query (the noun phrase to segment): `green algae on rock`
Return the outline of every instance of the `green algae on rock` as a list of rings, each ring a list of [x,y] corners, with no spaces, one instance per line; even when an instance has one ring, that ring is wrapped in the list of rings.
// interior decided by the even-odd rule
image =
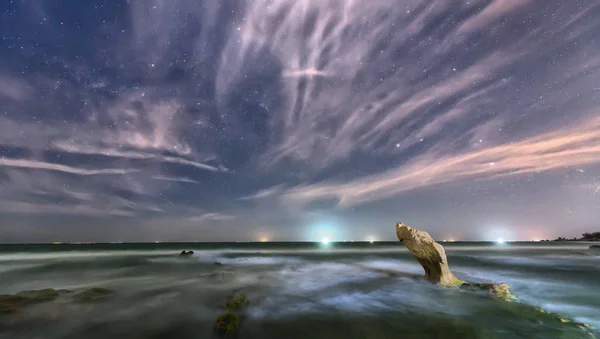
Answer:
[[[30,290],[18,292],[16,295],[27,299],[28,303],[38,303],[42,302],[51,301],[55,299],[59,296],[59,291],[51,288],[45,288],[47,289],[35,290]]]
[[[49,288],[45,288],[47,289],[22,291],[12,295],[0,295],[0,314],[13,314],[20,313],[22,308],[34,304],[52,301],[59,296],[59,291]]]
[[[90,288],[78,293],[73,296],[74,301],[81,303],[96,302],[105,300],[113,296],[114,292],[111,290],[105,288],[93,287],[95,288]]]
[[[21,296],[13,295],[0,295],[0,314],[12,314],[19,313],[22,307],[26,305],[26,298]]]
[[[10,295],[0,295],[0,314],[16,314],[21,312],[23,308],[31,305],[53,301],[62,295],[69,295],[74,292],[67,290],[57,290],[50,288],[44,288],[46,289],[34,290],[29,290],[23,291]],[[94,287],[82,291],[71,296],[73,301],[82,303],[100,301],[108,298],[114,294],[113,291],[103,288]]]
[[[519,301],[510,291],[509,286],[505,283],[495,284],[497,283],[474,283],[464,282],[458,287],[461,289],[475,291],[484,291],[489,293],[494,297],[507,302],[514,301]]]
[[[236,332],[239,327],[240,321],[240,316],[234,313],[224,313],[218,317],[215,323],[215,330],[219,333],[226,335],[232,335]]]
[[[226,309],[231,311],[235,310],[239,310],[250,304],[250,301],[246,298],[247,297],[243,294],[240,293],[235,295],[228,298],[225,304]]]
[[[250,303],[250,302],[243,293],[239,293],[232,296],[228,297],[224,305],[226,312],[220,315],[217,319],[215,323],[215,331],[220,334],[227,336],[232,335],[236,333],[240,325],[242,315],[235,312],[240,312],[244,310]]]

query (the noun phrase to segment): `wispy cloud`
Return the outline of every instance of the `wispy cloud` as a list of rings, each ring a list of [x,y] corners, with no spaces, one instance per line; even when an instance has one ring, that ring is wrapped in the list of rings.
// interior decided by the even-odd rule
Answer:
[[[451,145],[446,141],[466,132],[469,126],[457,122],[467,119],[479,124],[493,118],[481,112],[494,107],[496,117],[500,115],[506,124],[513,123],[517,115],[509,114],[508,110],[525,109],[516,105],[499,106],[500,96],[515,85],[508,75],[515,66],[535,55],[549,53],[568,41],[562,41],[550,46],[539,36],[550,36],[544,30],[551,30],[553,34],[564,34],[568,27],[557,28],[549,21],[542,22],[539,27],[499,42],[494,48],[478,49],[471,47],[484,28],[494,27],[487,35],[491,41],[509,33],[510,22],[505,22],[508,14],[523,13],[533,1],[506,1],[500,0],[457,4],[443,1],[420,3],[406,2],[401,5],[393,1],[382,0],[366,2],[354,1],[329,2],[305,0],[301,1],[254,1],[249,5],[243,21],[236,25],[223,53],[217,83],[219,94],[226,97],[235,88],[236,80],[244,75],[244,67],[267,50],[282,63],[283,91],[287,100],[279,115],[274,116],[273,142],[260,163],[268,170],[287,159],[321,168],[340,162],[353,155],[377,151],[383,154],[394,154],[418,144],[423,139],[444,137],[440,145]],[[474,13],[469,16],[443,24],[443,34],[429,25],[440,17],[452,17],[461,10]],[[594,27],[569,32],[571,37],[581,36]],[[573,62],[564,62],[572,67],[579,56],[588,53],[583,51],[572,56]],[[548,72],[562,79],[565,72]]]
[[[21,79],[6,75],[0,74],[0,97],[5,96],[3,97],[8,98],[14,100],[23,100],[29,97],[34,93],[34,88],[25,81]]]
[[[64,215],[87,216],[100,217],[113,216],[130,217],[135,215],[135,211],[110,208],[97,207],[90,204],[75,204],[71,203],[67,204],[34,202],[36,203],[21,201],[0,201],[0,211],[5,213],[28,214],[57,215]]]
[[[239,198],[239,200],[252,200],[265,198],[274,196],[284,191],[284,186],[282,185],[277,185],[272,187],[260,190],[257,192],[253,194]]]
[[[497,26],[498,22],[504,15],[508,15],[516,10],[524,7],[532,3],[534,0],[495,0],[497,1],[492,1],[478,13],[461,24],[458,29],[458,34],[469,34],[491,26]],[[479,3],[473,3],[473,6],[479,6]]]
[[[345,207],[391,197],[412,189],[471,178],[494,178],[531,173],[538,173],[555,169],[594,164],[600,163],[600,119],[596,118],[563,129],[520,141],[454,155],[439,155],[431,154],[418,157],[405,165],[382,173],[368,176],[348,182],[328,182],[298,187],[289,190],[282,195],[283,200],[293,204],[305,204],[312,201],[331,198],[339,198],[339,205]]]
[[[592,192],[593,195],[600,195],[600,180],[589,184],[587,184],[583,185],[583,188]],[[580,187],[581,189],[581,184]]]
[[[311,78],[317,76],[327,76],[327,73],[314,68],[308,68],[310,69],[290,70],[283,72],[283,76],[286,77],[307,77]]]
[[[152,176],[152,179],[157,180],[170,181],[184,183],[200,184],[201,183],[197,181],[189,178],[183,177],[177,177],[157,176]]]
[[[33,160],[23,159],[13,159],[2,157],[0,160],[0,166],[26,168],[56,171],[85,176],[94,175],[119,175],[137,172],[139,170],[133,169],[89,169],[81,168],[59,164]]]
[[[118,149],[94,146],[63,141],[57,141],[52,144],[58,150],[71,153],[94,155],[101,155],[109,157],[114,157],[130,159],[139,159],[154,160],[159,162],[163,162],[184,165],[211,171],[227,171],[226,168],[213,166],[200,162],[191,160],[181,157],[167,156],[154,153],[148,153],[137,151],[123,151]]]
[[[185,220],[201,223],[201,222],[212,221],[229,221],[234,220],[237,218],[235,216],[226,214],[214,213],[203,213],[205,214],[201,214],[189,217]]]

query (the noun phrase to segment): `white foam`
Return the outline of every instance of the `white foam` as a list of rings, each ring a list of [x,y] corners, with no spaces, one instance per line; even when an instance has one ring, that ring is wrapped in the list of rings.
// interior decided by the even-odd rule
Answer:
[[[292,264],[296,264],[304,262],[304,260],[300,258],[296,257],[265,257],[257,256],[255,257],[245,257],[237,258],[219,257],[215,257],[215,260],[219,262],[224,264],[235,265],[271,265]]]
[[[34,253],[20,252],[0,255],[0,261],[13,261],[36,260],[61,259],[90,258],[126,256],[142,256],[173,255],[178,255],[177,251],[169,250],[141,251],[122,250],[124,251],[64,251],[48,252]]]

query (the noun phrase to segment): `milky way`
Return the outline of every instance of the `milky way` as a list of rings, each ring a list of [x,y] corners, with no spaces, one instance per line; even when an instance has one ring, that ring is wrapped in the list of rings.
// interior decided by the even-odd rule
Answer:
[[[572,237],[600,226],[600,1],[492,0],[452,1],[343,0],[219,1],[182,0],[94,1],[67,2],[34,0],[1,2],[0,9],[0,241],[176,241],[315,240],[324,235],[333,240],[393,240],[396,220],[427,230],[438,239],[541,239],[562,236]]]

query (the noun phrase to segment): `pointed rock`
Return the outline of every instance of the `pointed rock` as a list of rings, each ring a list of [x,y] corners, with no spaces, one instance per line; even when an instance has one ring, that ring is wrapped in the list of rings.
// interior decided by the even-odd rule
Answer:
[[[423,267],[425,271],[425,278],[430,281],[445,286],[459,287],[460,289],[478,292],[488,293],[493,297],[499,300],[506,302],[505,305],[517,305],[524,311],[530,311],[537,321],[543,324],[559,323],[566,326],[569,326],[579,331],[578,333],[595,338],[591,331],[588,330],[589,325],[572,321],[556,314],[550,313],[540,308],[523,304],[511,293],[507,284],[503,283],[498,284],[489,282],[479,283],[465,282],[455,277],[448,267],[448,263],[444,248],[438,243],[433,240],[427,232],[417,230],[409,227],[400,222],[396,223],[396,231],[398,239],[405,245],[415,258]]]
[[[438,243],[434,241],[427,232],[417,230],[407,226],[400,222],[396,223],[396,233],[399,240],[403,243],[425,270],[425,278],[430,281],[445,286],[459,286],[463,284],[463,281],[455,277],[449,268],[447,259],[444,248]]]

